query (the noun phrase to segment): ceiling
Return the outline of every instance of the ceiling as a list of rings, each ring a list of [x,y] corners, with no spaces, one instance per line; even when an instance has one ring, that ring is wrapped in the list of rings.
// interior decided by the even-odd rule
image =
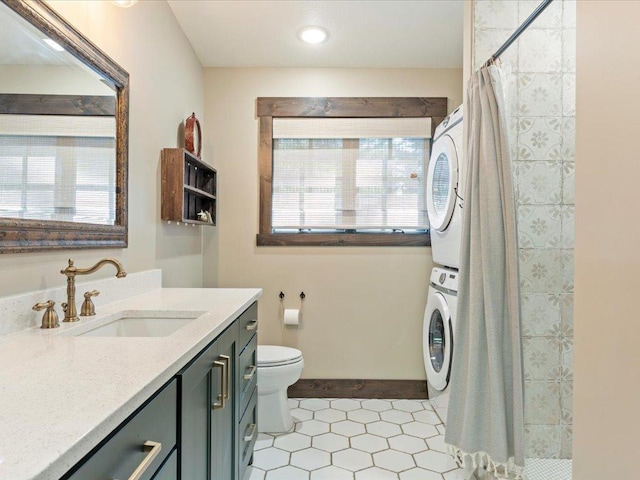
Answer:
[[[169,4],[204,67],[397,67],[462,68],[462,40],[463,0],[363,0],[357,1],[267,0],[168,0]],[[307,45],[298,40],[297,32],[306,25],[322,26],[329,31],[329,40],[322,45]]]

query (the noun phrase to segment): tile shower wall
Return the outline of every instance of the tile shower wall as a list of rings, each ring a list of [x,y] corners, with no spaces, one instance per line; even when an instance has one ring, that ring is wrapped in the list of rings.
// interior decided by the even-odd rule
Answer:
[[[518,217],[525,384],[525,417],[527,440],[527,457],[548,458],[571,458],[572,431],[573,349],[573,287],[575,127],[575,0],[555,0],[536,21],[502,57],[506,69],[510,70],[508,88],[512,154]],[[541,1],[510,0],[474,0],[474,67],[478,68],[516,29]]]

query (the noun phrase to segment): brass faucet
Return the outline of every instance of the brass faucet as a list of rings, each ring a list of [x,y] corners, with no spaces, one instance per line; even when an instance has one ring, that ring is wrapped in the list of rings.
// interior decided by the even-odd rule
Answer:
[[[74,322],[78,320],[75,299],[75,275],[85,275],[93,273],[98,270],[107,263],[114,265],[117,270],[116,277],[119,278],[126,277],[126,273],[122,265],[118,260],[111,258],[104,258],[91,267],[85,269],[81,269],[74,266],[74,261],[71,259],[68,260],[68,266],[63,270],[60,273],[67,276],[67,302],[61,304],[65,315],[63,322]]]

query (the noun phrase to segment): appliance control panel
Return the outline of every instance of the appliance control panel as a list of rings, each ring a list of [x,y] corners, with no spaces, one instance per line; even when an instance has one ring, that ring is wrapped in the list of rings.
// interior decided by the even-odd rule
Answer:
[[[458,287],[458,271],[451,269],[439,267],[435,267],[432,271],[430,281],[432,283],[443,287],[447,289],[457,291]]]

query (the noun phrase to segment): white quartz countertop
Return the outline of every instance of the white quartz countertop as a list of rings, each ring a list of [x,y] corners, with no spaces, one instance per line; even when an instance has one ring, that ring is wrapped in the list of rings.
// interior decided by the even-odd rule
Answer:
[[[33,329],[0,338],[0,480],[52,480],[61,477],[159,388],[169,380],[195,355],[214,339],[261,295],[261,289],[158,289],[125,300],[96,308],[98,314],[94,317],[81,317],[81,321],[50,330]],[[89,322],[99,324],[108,316],[123,310],[174,310],[207,312],[171,335],[164,337],[75,337],[73,332],[86,330]]]

